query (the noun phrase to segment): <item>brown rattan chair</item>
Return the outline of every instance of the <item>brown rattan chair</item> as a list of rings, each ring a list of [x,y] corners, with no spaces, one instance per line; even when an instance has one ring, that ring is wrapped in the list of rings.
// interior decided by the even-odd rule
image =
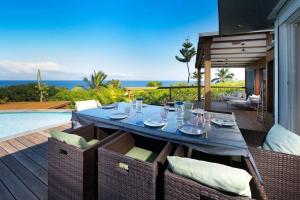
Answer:
[[[82,149],[72,146],[52,138],[48,138],[48,200],[92,200],[97,198],[97,149],[102,145],[111,140],[119,135],[119,131],[109,136],[87,149]],[[77,129],[68,130],[69,133],[79,135],[89,141],[96,138],[97,133],[101,132],[92,123],[91,125],[83,126]]]
[[[163,199],[163,179],[163,169],[165,166],[166,157],[172,152],[172,144],[165,142],[144,137],[132,134],[126,133],[112,140],[108,143],[99,148],[98,153],[99,160],[98,165],[98,182],[99,186],[98,191],[98,199],[105,200],[148,200]],[[153,162],[147,162],[134,159],[125,155],[134,146],[149,150],[158,154]],[[120,166],[127,166],[125,168]]]
[[[233,200],[248,199],[250,198],[238,196],[227,192],[219,191],[199,183],[193,180],[174,174],[170,170],[166,170],[164,179],[165,183],[164,185],[165,189],[165,200],[187,200],[185,199],[194,200]],[[266,199],[263,187],[260,183],[258,178],[252,167],[251,163],[246,159],[242,159],[242,163],[235,163],[230,157],[211,155],[206,154],[193,150],[178,146],[174,154],[175,156],[186,157],[213,162],[215,162],[232,166],[242,168],[249,172],[253,177],[250,183],[251,190],[252,194],[252,198],[257,199]]]
[[[246,141],[249,146],[249,149],[254,159],[258,169],[261,174],[263,178],[263,182],[264,186],[268,199],[281,200],[285,199],[298,200],[300,199],[300,156],[291,155],[257,148],[262,145],[265,139],[266,134],[262,133],[246,132],[243,135]]]

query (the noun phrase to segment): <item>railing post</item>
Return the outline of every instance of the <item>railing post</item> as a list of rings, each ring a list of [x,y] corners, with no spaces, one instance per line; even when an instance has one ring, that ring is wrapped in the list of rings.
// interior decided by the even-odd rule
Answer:
[[[171,103],[172,99],[172,88],[170,86],[169,91],[169,100]]]

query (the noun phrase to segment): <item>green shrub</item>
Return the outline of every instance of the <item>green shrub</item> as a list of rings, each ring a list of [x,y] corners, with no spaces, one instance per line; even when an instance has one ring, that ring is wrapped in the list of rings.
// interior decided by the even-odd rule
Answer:
[[[162,82],[158,81],[149,81],[146,86],[147,87],[161,87],[162,86]]]
[[[155,89],[153,90],[133,91],[132,94],[134,98],[141,97],[145,98],[144,99],[145,103],[150,104],[163,104],[169,101],[169,89]],[[182,88],[178,89],[172,89],[172,101],[193,101],[197,99],[197,88]],[[212,88],[212,92],[211,95],[213,100],[219,100],[220,94],[224,93],[228,94],[235,91],[244,91],[244,89],[243,88],[239,89],[233,88]],[[222,83],[214,84],[211,86],[230,87],[244,87],[246,82],[242,81],[233,81],[231,82],[226,82]],[[184,83],[178,83],[176,84],[171,85],[173,86],[185,86],[188,84]],[[201,88],[201,92],[202,98],[204,95],[204,88]]]
[[[115,87],[109,86],[107,87],[101,87],[100,90],[90,89],[89,90],[76,88],[71,90],[65,89],[61,89],[51,100],[67,101],[71,101],[72,103],[73,108],[75,104],[75,101],[80,101],[94,99],[98,100],[102,105],[108,104],[119,101],[128,101],[128,99],[124,96],[125,92],[123,89],[113,88]]]
[[[0,99],[7,99],[7,101],[11,102],[30,101],[39,101],[40,99],[38,91],[36,88],[36,84],[29,83],[31,84],[17,85],[4,87],[0,87]],[[50,86],[48,91],[48,95],[47,99],[48,99],[54,96],[58,91],[58,89],[52,86]]]

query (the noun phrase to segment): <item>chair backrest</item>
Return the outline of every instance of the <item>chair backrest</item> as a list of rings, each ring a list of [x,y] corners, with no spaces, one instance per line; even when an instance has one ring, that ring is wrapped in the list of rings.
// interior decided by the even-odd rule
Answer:
[[[85,101],[79,101],[75,102],[75,106],[77,111],[87,110],[88,109],[96,108],[102,105],[97,101],[95,100],[87,100]]]

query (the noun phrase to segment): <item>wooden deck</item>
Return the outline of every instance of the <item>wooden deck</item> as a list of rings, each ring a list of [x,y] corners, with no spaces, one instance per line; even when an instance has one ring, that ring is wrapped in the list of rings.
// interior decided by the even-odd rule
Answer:
[[[39,200],[37,199],[46,200],[47,198],[48,182],[47,167],[48,169],[47,146],[47,142],[49,135],[49,129],[47,130],[41,131],[16,138],[7,140],[0,143],[0,200]],[[66,124],[55,128],[59,130],[64,130],[70,128],[71,124]]]
[[[48,101],[46,102],[10,102],[2,104],[0,104],[0,110],[4,110],[19,109],[59,109],[68,108],[71,102],[69,101]]]
[[[265,112],[265,121],[263,122],[259,122],[256,120],[256,116],[257,112],[256,110],[238,107],[233,106],[228,108],[226,102],[213,101],[212,104],[212,110],[216,111],[227,112],[232,112],[235,114],[236,120],[238,125],[241,130],[252,131],[267,132],[274,124],[274,120],[273,116],[269,113]]]

